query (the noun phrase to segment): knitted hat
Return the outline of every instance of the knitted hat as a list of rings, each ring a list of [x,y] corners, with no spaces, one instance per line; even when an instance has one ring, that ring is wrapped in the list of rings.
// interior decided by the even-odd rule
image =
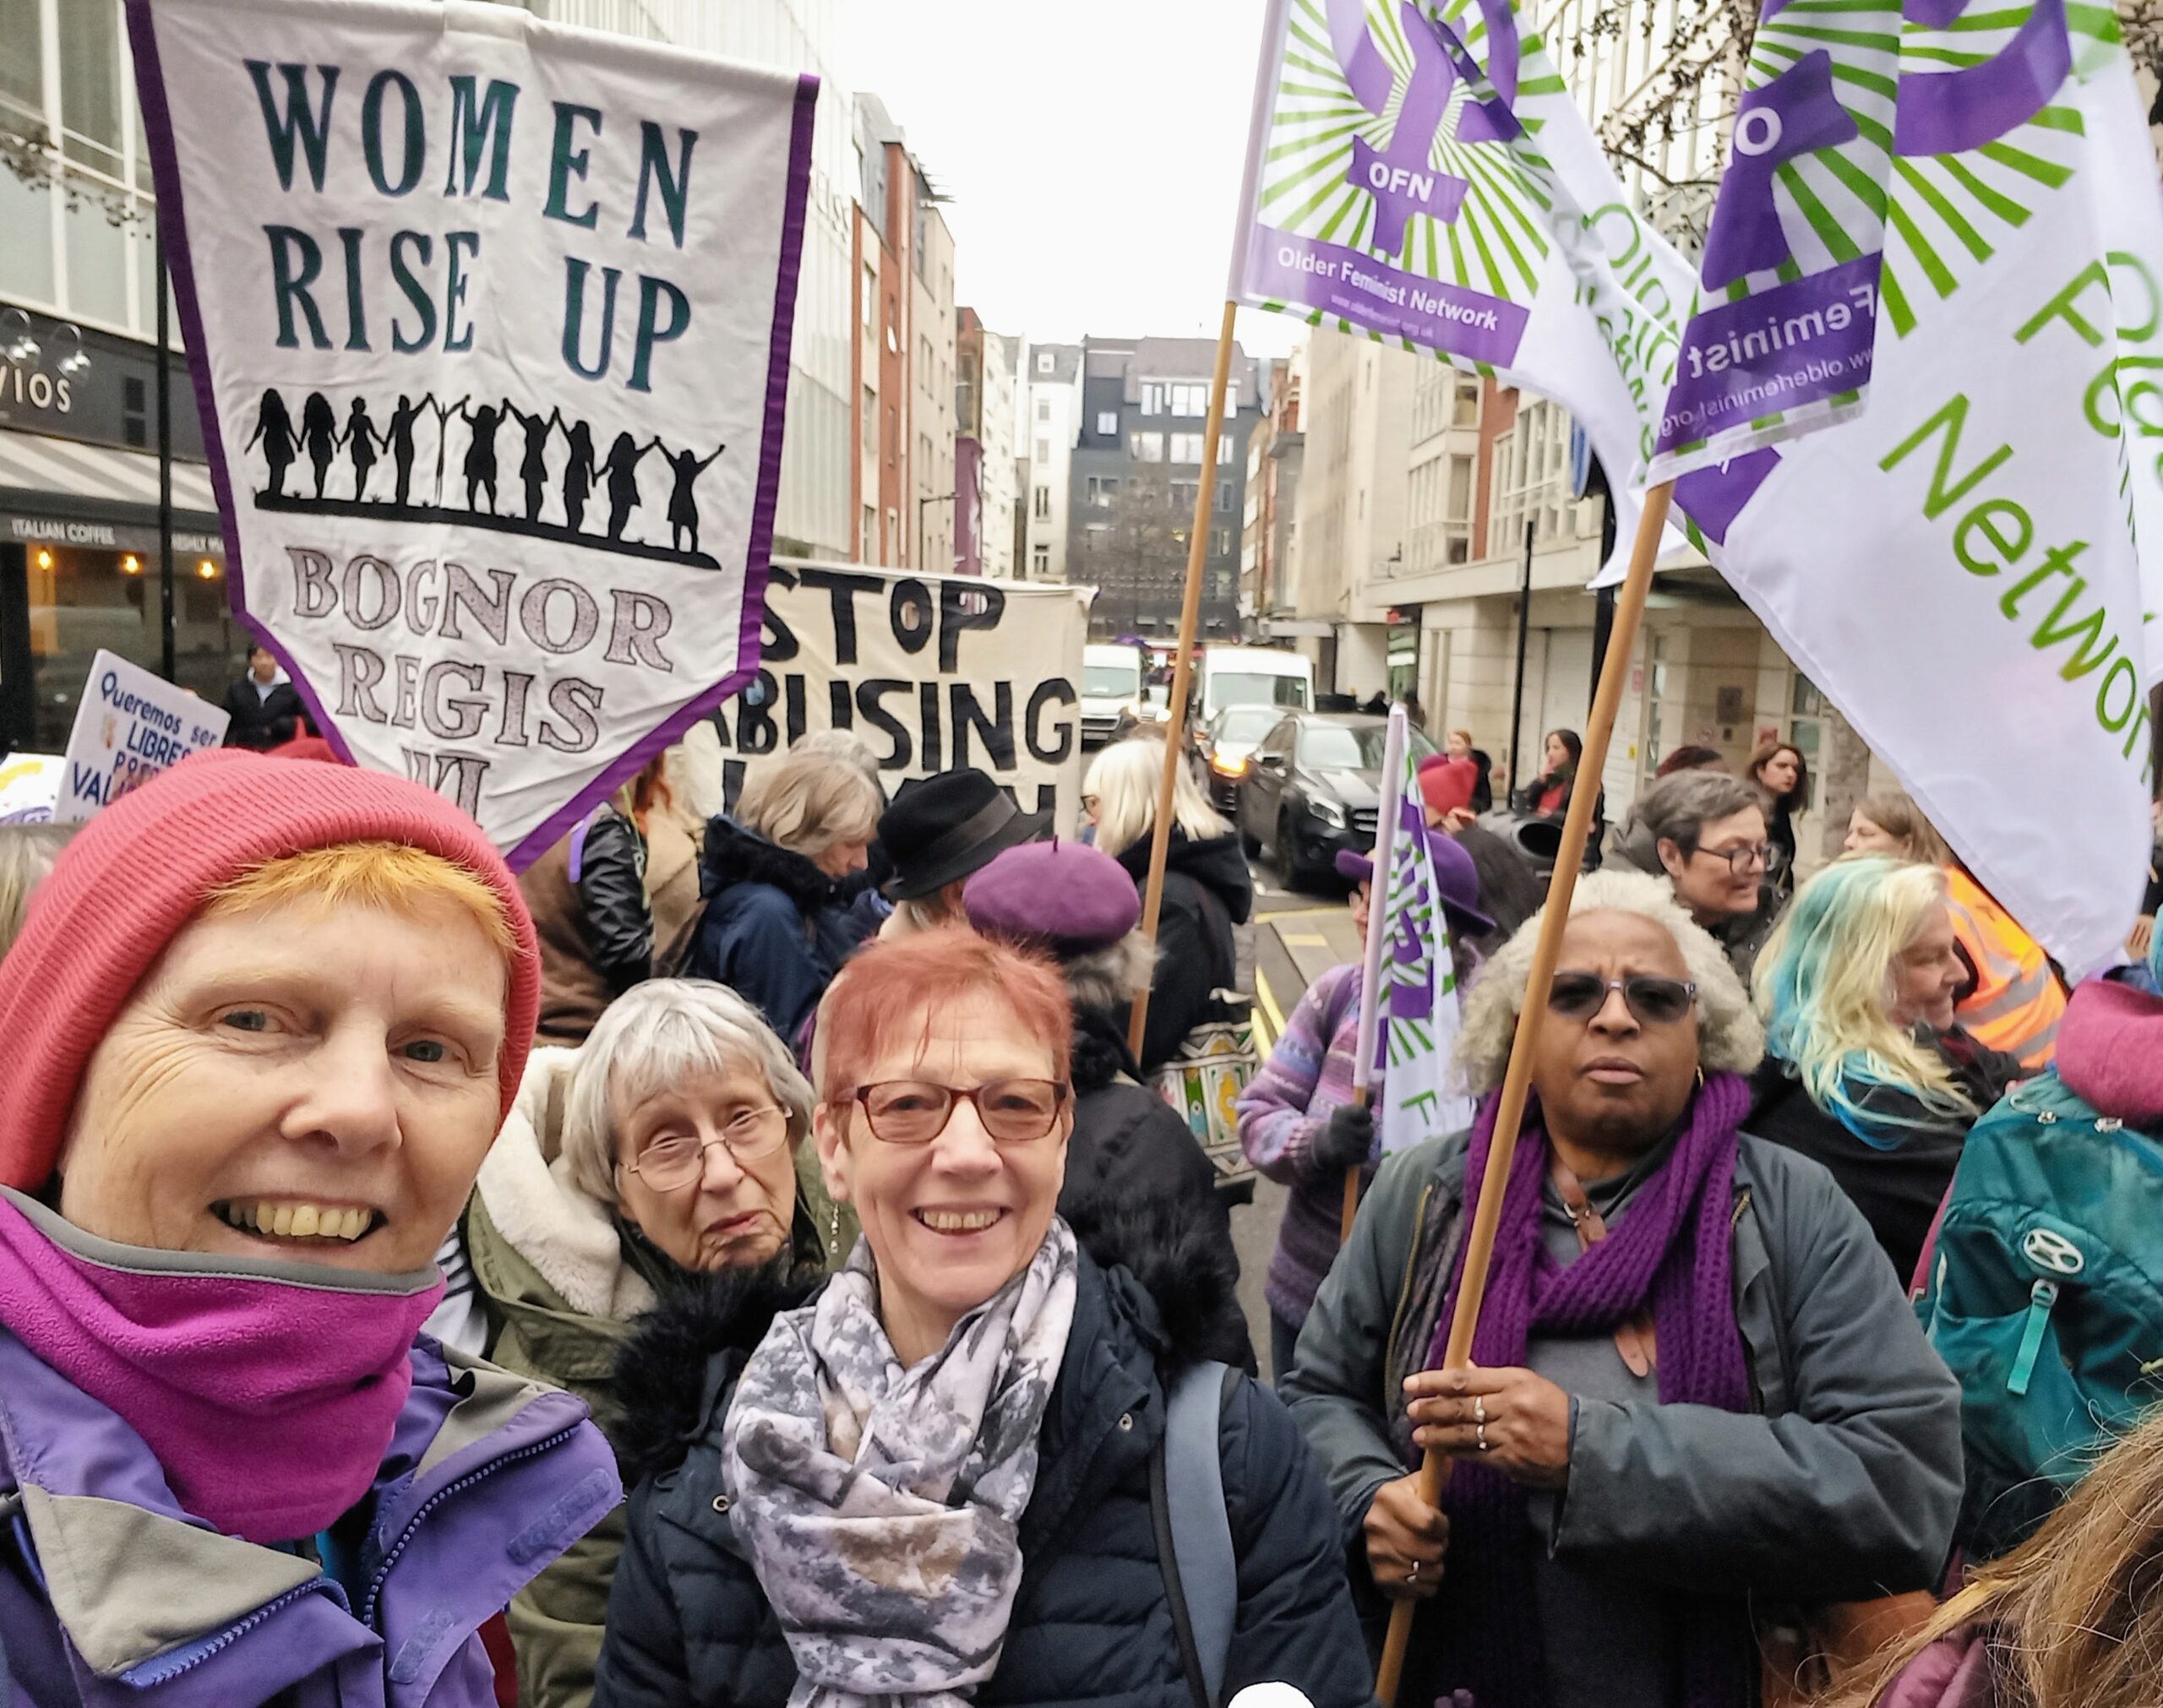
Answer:
[[[50,1180],[89,1059],[148,971],[217,889],[272,859],[360,840],[407,843],[460,866],[488,885],[500,901],[517,942],[507,991],[505,1042],[498,1063],[502,1112],[510,1109],[530,1048],[538,1005],[539,963],[532,923],[513,878],[478,826],[439,795],[395,776],[338,765],[283,762],[232,748],[193,756],[97,813],[68,846],[34,896],[25,927],[0,968],[0,1184],[35,1193]]]
[[[1418,769],[1419,788],[1430,812],[1438,815],[1469,808],[1478,781],[1479,765],[1470,758],[1455,759],[1438,754],[1422,759]]]
[[[983,934],[1046,945],[1062,957],[1110,947],[1124,940],[1138,923],[1141,906],[1135,883],[1118,861],[1092,846],[1056,840],[1015,847],[1002,852],[967,881],[963,903],[972,926]]]

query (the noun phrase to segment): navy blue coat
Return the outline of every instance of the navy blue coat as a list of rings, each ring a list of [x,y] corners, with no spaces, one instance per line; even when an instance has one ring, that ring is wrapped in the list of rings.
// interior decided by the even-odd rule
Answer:
[[[1148,1461],[1163,1430],[1163,1371],[1181,1357],[1151,1295],[1126,1268],[1103,1269],[1084,1251],[1075,1324],[1044,1425],[1037,1484],[1019,1528],[1025,1567],[998,1671],[973,1693],[978,1705],[1092,1705],[1092,1708],[1192,1708],[1157,1553],[1148,1492]],[[673,1355],[677,1386],[696,1394],[696,1421],[687,1428],[642,1395],[635,1407],[658,1444],[662,1468],[642,1481],[629,1509],[629,1540],[614,1582],[593,1708],[783,1708],[798,1674],[782,1630],[722,1512],[722,1428],[738,1373],[771,1315],[771,1308],[729,1325],[736,1346],[714,1353],[700,1370],[663,1320],[635,1343],[618,1379],[637,1393],[640,1360],[657,1370]],[[1280,1402],[1250,1378],[1240,1380],[1220,1427],[1227,1504],[1239,1566],[1239,1607],[1225,1696],[1254,1682],[1287,1680],[1322,1708],[1359,1708],[1371,1699],[1371,1674],[1348,1588],[1338,1523],[1318,1469]],[[1179,1298],[1182,1320],[1200,1322],[1191,1301]],[[1115,1227],[1092,1242],[1103,1250],[1123,1232]],[[1160,1267],[1175,1267],[1176,1251],[1160,1249]]]
[[[809,858],[781,847],[723,816],[708,824],[700,878],[706,906],[684,976],[726,983],[760,1009],[771,1028],[792,1046],[845,958],[877,921],[846,904],[836,884]]]

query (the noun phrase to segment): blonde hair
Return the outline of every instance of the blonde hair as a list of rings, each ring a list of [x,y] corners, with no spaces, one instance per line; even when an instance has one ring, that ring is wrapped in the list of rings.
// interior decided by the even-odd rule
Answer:
[[[1979,1566],[1970,1586],[1942,1605],[1922,1628],[1818,1700],[1820,1708],[1872,1708],[1906,1666],[1930,1645],[1973,1623],[1988,1628],[1991,1701],[2013,1708],[2151,1708],[2163,1673],[2163,1595],[2159,1595],[2158,1564],[2163,1558],[2163,1415],[2153,1414],[2089,1471],[2057,1511],[2031,1538],[2003,1558]]]
[[[603,1205],[617,1205],[615,1114],[695,1075],[756,1071],[787,1117],[788,1143],[795,1149],[809,1129],[813,1093],[791,1053],[750,1004],[726,986],[703,981],[653,979],[635,986],[609,1006],[579,1050],[565,1100],[561,1150],[575,1187]]]
[[[33,894],[50,873],[60,852],[80,826],[41,822],[0,826],[0,955],[3,955],[22,929]]]
[[[383,840],[368,840],[308,850],[272,859],[237,876],[213,892],[199,917],[212,919],[253,910],[305,904],[330,911],[345,907],[371,907],[390,912],[411,913],[430,901],[446,903],[471,918],[496,950],[508,960],[517,952],[517,937],[502,900],[491,886],[464,868],[422,848]]]
[[[1740,982],[1717,943],[1677,904],[1667,883],[1643,873],[1602,871],[1579,878],[1571,897],[1570,917],[1597,911],[1619,911],[1644,917],[1664,928],[1675,941],[1696,989],[1699,1064],[1708,1072],[1752,1070],[1763,1056],[1764,1034]],[[1454,1061],[1463,1084],[1476,1096],[1501,1085],[1524,998],[1543,910],[1527,922],[1479,971],[1467,993]]]
[[[1114,857],[1153,831],[1165,759],[1165,744],[1152,738],[1131,738],[1106,747],[1088,768],[1083,790],[1098,799],[1096,846]],[[1196,784],[1186,764],[1176,766],[1173,816],[1174,826],[1191,841],[1211,840],[1229,835],[1232,826],[1212,808]]]
[[[1756,1001],[1773,1054],[1793,1065],[1814,1103],[1862,1137],[1865,1127],[1910,1125],[1898,1118],[1868,1114],[1850,1093],[1848,1082],[1897,1087],[1914,1094],[1931,1118],[1974,1118],[1977,1111],[1937,1051],[1918,1042],[1891,1017],[1893,961],[1947,906],[1945,878],[1938,868],[1877,856],[1838,861],[1803,884],[1767,942],[1756,965]]]
[[[886,802],[879,785],[858,766],[828,754],[797,749],[752,767],[738,800],[736,816],[745,827],[780,846],[812,859],[837,844],[870,841]]]
[[[1855,802],[1854,809],[1901,843],[1903,857],[1926,865],[1944,868],[1953,860],[1948,846],[1912,798],[1904,791],[1895,789],[1869,794]]]
[[[796,754],[819,754],[843,760],[865,773],[874,784],[880,784],[880,764],[869,744],[852,729],[835,727],[804,734],[791,745],[790,753]]]

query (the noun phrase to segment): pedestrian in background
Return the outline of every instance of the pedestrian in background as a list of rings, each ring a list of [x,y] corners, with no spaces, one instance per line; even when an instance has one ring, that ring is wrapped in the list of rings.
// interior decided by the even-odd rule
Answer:
[[[1582,738],[1572,730],[1559,728],[1547,732],[1544,751],[1544,770],[1534,781],[1519,790],[1513,803],[1516,810],[1531,816],[1559,821],[1566,815],[1577,781],[1583,748]]]
[[[1904,1285],[1909,1284],[1971,1127],[2024,1072],[2016,1060],[1984,1047],[1957,1025],[1953,997],[1964,977],[1940,871],[1878,856],[1838,861],[1804,884],[1758,957],[1755,1001],[1768,1029],[1768,1055],[1753,1078],[1750,1132],[1822,1162],[1865,1217]]]
[[[458,1216],[518,1087],[538,1006],[539,960],[523,902],[500,857],[468,819],[430,791],[384,774],[222,751],[193,756],[98,813],[56,862],[0,977],[0,1472],[14,1519],[0,1533],[0,1638],[19,1700],[56,1708],[160,1697],[233,1708],[319,1708],[424,1694],[429,1708],[493,1708],[493,1674],[478,1629],[620,1499],[615,1465],[583,1405],[418,1335],[444,1286],[432,1258]]]
[[[1790,742],[1779,742],[1763,744],[1752,755],[1744,775],[1760,789],[1767,815],[1768,840],[1776,851],[1770,874],[1774,889],[1783,903],[1795,889],[1797,846],[1792,817],[1808,805],[1810,785],[1806,760],[1800,748]]]
[[[1263,1069],[1237,1101],[1241,1149],[1259,1172],[1289,1189],[1264,1288],[1271,1319],[1272,1368],[1279,1383],[1290,1372],[1301,1328],[1340,1243],[1345,1178],[1352,1168],[1362,1169],[1364,1187],[1376,1159],[1376,1126],[1370,1107],[1381,1097],[1384,1069],[1376,1065],[1367,1104],[1354,1100],[1364,961],[1356,960],[1327,970],[1306,987]],[[1466,987],[1479,962],[1472,942],[1491,935],[1494,922],[1480,910],[1479,879],[1471,855],[1443,834],[1430,830],[1427,843],[1448,926],[1458,987]],[[1350,918],[1362,944],[1368,933],[1374,862],[1348,851],[1338,857],[1338,870],[1353,882]]]
[[[633,816],[639,788],[657,780],[662,761],[657,757],[610,799],[592,808],[520,876],[519,884],[533,918],[542,951],[542,993],[537,1036],[544,1045],[575,1046],[585,1040],[611,1003],[653,974],[656,933],[646,886],[646,844]]]
[[[1478,908],[1493,922],[1485,930],[1472,933],[1470,940],[1483,955],[1492,952],[1539,908],[1542,889],[1528,864],[1512,846],[1478,821],[1474,803],[1480,781],[1477,761],[1474,758],[1430,755],[1419,762],[1417,775],[1424,818],[1430,830],[1439,830],[1470,857],[1477,878]]]
[[[1471,811],[1480,815],[1493,809],[1492,777],[1493,762],[1490,753],[1475,747],[1471,732],[1461,728],[1450,731],[1446,740],[1446,756],[1452,759],[1468,759],[1474,764],[1477,772],[1470,801]]]
[[[309,733],[305,709],[295,688],[269,648],[259,643],[250,645],[244,674],[230,686],[222,704],[230,721],[224,745],[261,751],[286,743],[302,732]]]
[[[1759,1618],[1776,1607],[1926,1589],[1943,1568],[1959,1504],[1958,1395],[1861,1217],[1822,1167],[1741,1132],[1763,1033],[1721,950],[1654,880],[1603,871],[1577,884],[1532,1069],[1533,1102],[1511,1165],[1469,1369],[1441,1371],[1508,1058],[1523,1004],[1538,926],[1530,923],[1481,971],[1467,999],[1457,1062],[1482,1103],[1474,1128],[1388,1158],[1315,1303],[1283,1392],[1329,1477],[1362,1591],[1430,1603],[1414,1622],[1400,1701],[1447,1704],[1461,1690],[1484,1708],[1656,1708],[1754,1701],[1759,1684]],[[1440,1510],[1422,1498],[1418,1466],[1431,1448],[1452,1465]]]
[[[1655,778],[1663,778],[1682,771],[1697,770],[1726,771],[1724,757],[1715,748],[1700,745],[1686,745],[1676,748],[1660,761],[1655,770]]]
[[[880,934],[892,936],[944,925],[969,923],[962,902],[967,880],[1006,851],[1043,837],[1050,830],[1049,813],[1024,814],[987,772],[966,767],[904,783],[879,821],[878,839],[894,871],[885,890],[894,908]]]
[[[848,1266],[808,1303],[776,1316],[762,1340],[683,1369],[673,1450],[634,1494],[597,1683],[596,1708],[782,1708],[788,1702],[1117,1703],[1136,1708],[1191,1708],[1189,1660],[1167,1597],[1177,1567],[1157,1545],[1168,1388],[1199,1353],[1177,1274],[1163,1254],[1085,1247],[1056,1211],[1071,1126],[1067,991],[1052,967],[977,934],[948,928],[869,944],[836,978],[819,1017],[815,1129],[827,1181],[859,1211],[865,1234]],[[1373,1684],[1344,1583],[1343,1542],[1314,1465],[1274,1395],[1236,1373],[1223,1386],[1217,1435],[1234,1599],[1223,1693],[1268,1681],[1289,1683],[1320,1708],[1366,1708]]]
[[[1212,1017],[1216,990],[1236,988],[1239,979],[1236,928],[1251,917],[1252,878],[1232,826],[1210,807],[1184,764],[1177,769],[1149,1007],[1138,1061],[1145,1074],[1153,1074],[1175,1055],[1190,1032]],[[1093,760],[1085,778],[1083,807],[1095,831],[1094,845],[1117,860],[1140,892],[1147,884],[1165,750],[1157,740],[1135,739],[1109,745]]]
[[[1635,813],[1643,831],[1615,851],[1626,863],[1640,864],[1648,851],[1657,865],[1643,868],[1656,876],[1664,873],[1675,896],[1697,924],[1720,942],[1737,976],[1747,982],[1757,952],[1772,927],[1778,910],[1767,880],[1770,852],[1764,811],[1752,786],[1720,772],[1681,772],[1655,783],[1637,802]]]

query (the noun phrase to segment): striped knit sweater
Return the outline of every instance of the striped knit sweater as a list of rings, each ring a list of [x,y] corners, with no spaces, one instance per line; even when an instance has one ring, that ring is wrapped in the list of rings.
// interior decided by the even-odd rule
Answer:
[[[1267,1063],[1236,1102],[1244,1154],[1260,1172],[1291,1189],[1265,1283],[1265,1295],[1272,1312],[1292,1325],[1302,1325],[1338,1248],[1343,1203],[1343,1173],[1315,1167],[1310,1149],[1333,1110],[1351,1101],[1359,1006],[1360,965],[1355,961],[1331,969],[1310,984],[1293,1012]]]

